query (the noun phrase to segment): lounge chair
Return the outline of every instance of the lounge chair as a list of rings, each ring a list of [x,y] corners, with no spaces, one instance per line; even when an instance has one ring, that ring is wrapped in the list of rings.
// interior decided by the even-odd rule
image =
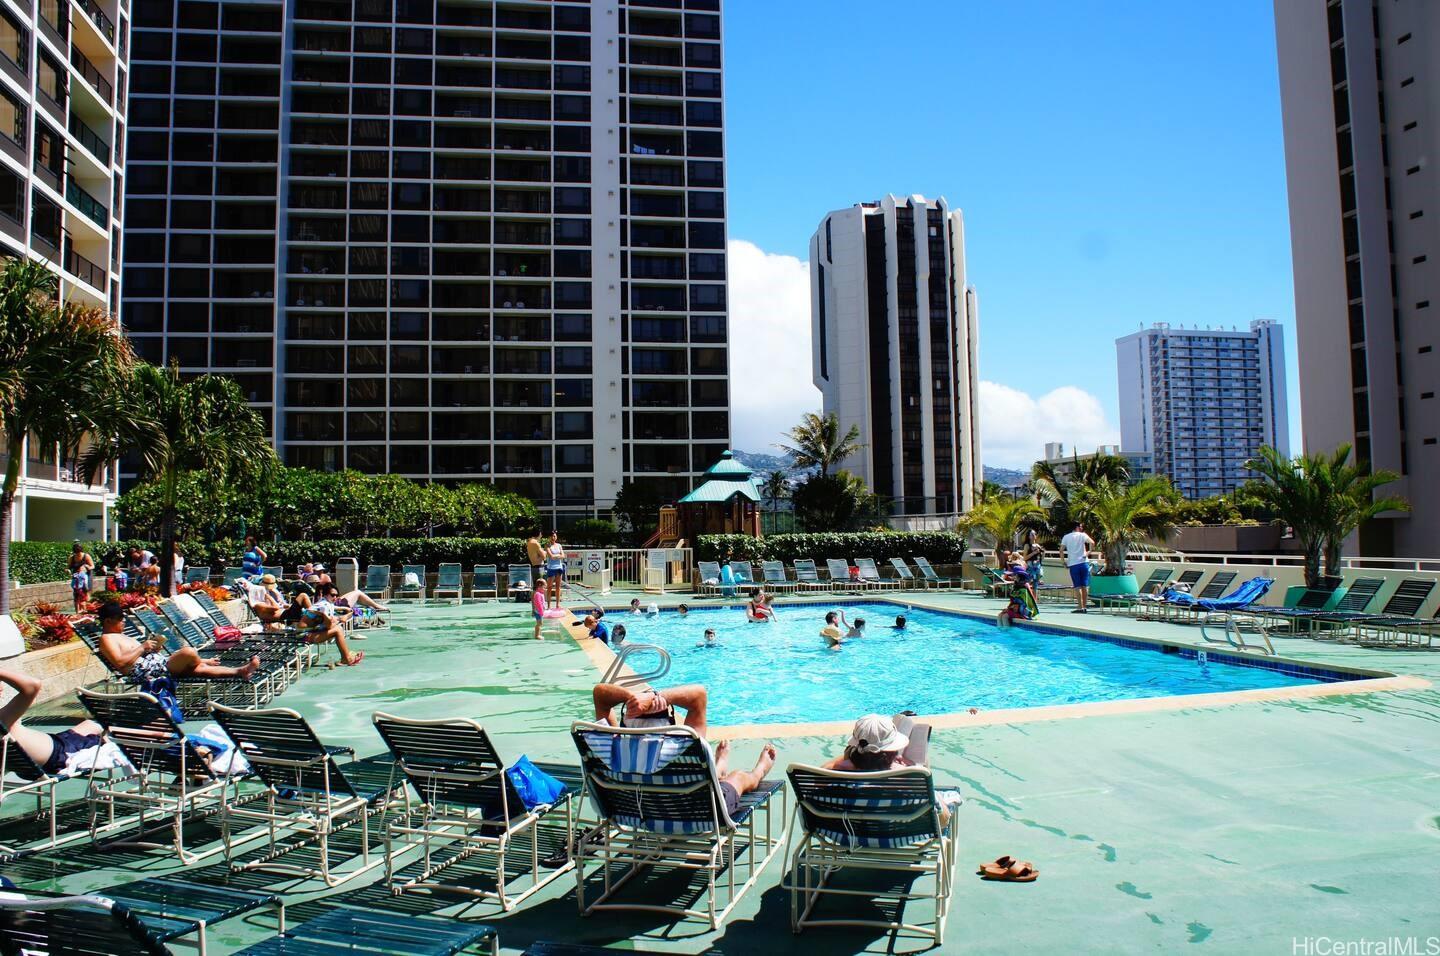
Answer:
[[[486,924],[410,912],[402,913],[342,906],[290,929],[285,935],[261,942],[238,952],[234,956],[307,956],[358,952],[364,956],[446,956],[472,950],[496,956],[500,953],[497,930]]]
[[[246,634],[239,642],[218,646],[215,636],[216,624],[213,618],[192,594],[181,594],[159,606],[164,617],[186,642],[206,656],[229,663],[242,664],[252,656],[260,656],[263,671],[274,672],[272,665],[281,665],[287,673],[275,674],[272,679],[277,693],[287,685],[289,678],[298,679],[301,670],[315,659],[315,647],[307,641],[303,632],[292,628]]]
[[[1152,571],[1144,583],[1140,585],[1136,594],[1126,595],[1091,596],[1090,603],[1102,612],[1107,608],[1123,609],[1132,607],[1137,603],[1157,598],[1161,588],[1175,572],[1168,568],[1157,568]]]
[[[903,587],[911,590],[924,589],[925,585],[916,577],[903,558],[891,557],[889,561]]]
[[[512,564],[507,567],[507,596],[514,597],[517,591],[522,591],[528,596],[534,588],[535,584],[532,578],[531,566],[524,564]]]
[[[1196,584],[1202,579],[1205,573],[1203,569],[1197,569],[1191,568],[1180,573],[1173,586],[1178,589],[1182,587],[1193,589]]]
[[[1267,619],[1270,630],[1281,625],[1291,630],[1310,616],[1325,613],[1325,606],[1333,597],[1334,591],[1320,589],[1305,589],[1293,607],[1267,607],[1256,611]],[[1342,603],[1359,589],[1354,600],[1353,610],[1362,610],[1385,582],[1380,578],[1360,578],[1339,599]],[[1337,601],[1336,611],[1350,610],[1340,607]]]
[[[171,953],[165,942],[191,931],[175,932],[191,921],[169,918],[133,909],[124,903],[97,895],[59,896],[29,891],[0,899],[0,950],[12,952],[63,954]],[[235,956],[298,956],[302,954],[357,951],[373,956],[448,956],[479,945],[492,956],[499,956],[497,930],[483,924],[412,913],[394,913],[339,907],[264,941],[237,951]]]
[[[844,559],[836,558],[828,558],[825,563],[829,577],[829,587],[832,592],[839,593],[843,592],[854,593],[876,589],[874,585],[862,581],[858,576],[852,577],[850,573],[851,564]]]
[[[827,590],[830,585],[820,580],[814,559],[796,559],[791,563],[794,570],[797,587],[800,591],[816,592]]]
[[[863,773],[835,771],[802,764],[792,764],[787,772],[797,803],[795,819],[800,832],[785,885],[790,891],[792,929],[797,933],[814,926],[864,926],[928,935],[941,945],[956,866],[956,816],[952,811],[947,822],[942,824],[930,770],[922,766]],[[912,900],[933,900],[936,914],[933,926],[892,920],[865,919],[842,911],[822,919],[813,915],[822,896],[832,896],[843,904],[856,896],[892,901],[898,912]],[[831,876],[846,868],[887,874],[883,888],[872,891],[850,886],[842,889],[826,886]],[[926,877],[934,878],[931,892],[916,892],[911,881]]]
[[[188,584],[201,583],[208,583],[211,574],[211,570],[209,566],[193,567],[186,568],[184,579],[184,583]]]
[[[1415,616],[1433,589],[1424,587],[1418,578],[1401,583],[1387,608],[1405,591],[1403,602],[1396,613],[1361,618],[1353,621],[1352,637],[1358,643],[1370,646],[1389,646],[1412,645],[1430,647],[1436,629],[1440,624],[1440,606],[1429,619],[1420,619]],[[1404,609],[1412,606],[1414,610],[1407,613]]]
[[[1345,636],[1347,627],[1357,634],[1362,625],[1379,625],[1387,627],[1418,623],[1414,616],[1424,604],[1437,584],[1434,579],[1403,579],[1378,614],[1335,610],[1314,615],[1305,619],[1311,627],[1310,636],[1316,636],[1316,629],[1330,625],[1339,625],[1341,637]]]
[[[9,728],[0,723],[0,733],[3,737],[3,744],[0,748],[0,807],[6,802],[22,796],[33,795],[35,800],[33,819],[48,824],[48,838],[42,843],[30,843],[25,850],[48,849],[88,835],[88,831],[81,830],[67,835],[63,840],[58,834],[57,800],[56,789],[60,783],[70,780],[88,778],[92,773],[91,769],[80,765],[72,769],[66,768],[55,774],[49,774],[20,746],[11,738]],[[16,852],[16,847],[0,847],[0,852]],[[18,815],[6,815],[11,821]]]
[[[956,584],[952,579],[939,576],[927,558],[920,556],[912,556],[911,561],[920,571],[927,586],[934,588],[949,588]]]
[[[506,771],[506,767],[481,724],[469,719],[411,720],[376,711],[373,724],[393,755],[395,772],[407,779],[420,800],[390,821],[386,830],[386,876],[393,893],[411,890],[441,890],[497,901],[506,913],[571,868],[569,863],[541,877],[541,822],[563,818],[562,846],[570,847],[574,829],[573,808],[579,797],[578,780],[572,777],[571,786],[554,804],[527,809]],[[493,864],[494,891],[438,879],[449,865],[474,856]],[[394,859],[417,846],[424,846],[420,873],[407,879],[397,878]],[[507,868],[507,859],[530,874],[529,884],[517,894],[507,892],[508,882],[517,874]],[[439,847],[451,849],[440,858]]]
[[[493,598],[498,598],[498,570],[495,564],[475,565],[473,569],[470,592],[470,598],[479,598],[487,595]]]
[[[261,658],[260,668],[250,677],[202,678],[219,690],[214,696],[248,701],[253,706],[262,706],[291,683],[293,667],[298,677],[298,647],[292,644],[278,654],[267,644],[243,643],[233,648],[221,650],[213,648],[213,628],[202,631],[199,625],[183,617],[171,602],[162,605],[164,615],[142,607],[134,609],[131,614],[151,636],[162,643],[166,652],[172,654],[185,647],[192,647],[204,657],[226,666],[238,667],[257,655]]]
[[[719,563],[714,561],[700,561],[697,565],[697,580],[695,591],[697,595],[706,596],[718,595],[720,591],[721,572]]]
[[[1004,573],[998,569],[985,565],[976,565],[975,569],[979,576],[979,590],[990,596],[997,596],[1002,589],[1008,589],[1010,583],[1004,579]]]
[[[735,585],[740,588],[758,583],[755,578],[752,567],[750,562],[746,561],[733,560],[729,562]]]
[[[185,880],[182,876],[163,876],[144,879],[93,891],[98,896],[125,907],[148,929],[164,942],[195,934],[200,954],[206,952],[206,931],[209,926],[265,909],[274,912],[279,933],[285,933],[285,899],[283,894],[253,891]]]
[[[1225,594],[1225,589],[1229,587],[1237,576],[1237,572],[1223,571],[1217,571],[1211,579],[1195,596],[1201,599],[1219,599]]]
[[[457,602],[461,600],[463,587],[462,576],[462,566],[458,563],[441,563],[438,568],[435,587],[431,591],[431,597],[438,599],[445,596],[452,596]]]
[[[215,853],[219,846],[198,853],[186,848],[184,826],[187,817],[214,815],[235,797],[240,773],[220,772],[234,766],[228,754],[211,757],[201,753],[194,738],[188,737],[157,698],[144,692],[104,693],[81,689],[76,692],[81,704],[135,769],[135,774],[106,779],[92,775],[87,797],[90,805],[92,841],[98,841],[103,815],[106,829],[114,829],[118,811],[139,814],[139,834],[112,844],[153,848],[171,847],[182,862],[190,864]],[[147,840],[148,835],[168,826],[172,838],[163,844]]]
[[[101,634],[100,624],[93,620],[74,620],[71,625],[77,636],[107,670],[107,684],[130,689],[138,688],[141,683],[129,673],[116,668],[101,651],[99,642]],[[182,702],[204,701],[212,697],[211,678],[191,676],[187,677],[172,677]],[[138,640],[144,641],[146,635],[134,622],[133,617],[126,617],[126,633]]]
[[[735,816],[728,815],[709,745],[691,728],[683,726],[654,729],[616,728],[598,723],[576,722],[570,731],[578,751],[591,803],[599,817],[599,837],[581,841],[576,855],[577,895],[582,915],[604,910],[639,910],[707,920],[712,929],[718,929],[745,891],[754,885],[770,859],[780,852],[784,842],[784,781],[766,781],[755,791],[743,796]],[[705,881],[702,899],[695,906],[613,901],[616,893],[636,875],[653,868],[698,872]],[[586,863],[599,863],[603,874],[603,890],[595,899],[588,899],[585,872]],[[780,794],[781,818],[773,820],[772,796]],[[744,882],[737,887],[735,867],[745,864]],[[615,863],[625,868],[617,878],[614,874]]]
[[[787,577],[783,562],[777,561],[762,561],[762,573],[765,587],[767,591],[778,594],[788,593],[796,590],[799,584],[792,582]]]
[[[393,599],[412,599],[423,602],[426,598],[427,590],[427,568],[423,565],[401,565],[400,581],[397,586],[393,588],[392,595]]]
[[[230,587],[242,578],[244,574],[243,568],[237,567],[226,567],[223,572],[222,586]]]
[[[284,575],[283,566],[261,566],[261,572],[262,576],[266,574],[273,575],[277,582],[284,582]]]
[[[887,580],[882,577],[873,558],[856,558],[854,563],[858,570],[861,581],[874,588],[892,590],[901,587],[902,583],[898,580]]]
[[[391,596],[391,565],[367,565],[365,583],[362,590],[368,596],[377,601],[383,602]]]
[[[1157,610],[1174,620],[1202,621],[1206,614],[1218,613],[1223,614],[1249,609],[1260,601],[1274,584],[1274,579],[1257,576],[1244,582],[1230,594],[1215,598],[1199,597],[1193,594],[1168,589],[1161,595],[1162,599],[1154,606]]]
[[[404,779],[395,779],[392,760],[384,754],[338,764],[335,758],[343,753],[355,757],[353,748],[324,746],[306,720],[294,710],[282,708],[247,710],[216,704],[211,707],[218,722],[238,747],[267,791],[263,800],[228,804],[221,815],[222,839],[228,861],[238,870],[256,870],[319,879],[331,888],[385,863],[384,858],[370,859],[370,819],[384,810],[393,795],[404,788]],[[332,865],[329,835],[352,826],[360,830],[359,853],[338,867]],[[268,836],[268,851],[256,859],[236,864],[233,849],[254,835]],[[316,864],[281,862],[289,853],[313,846],[319,851]],[[235,822],[260,824],[258,832],[234,834]]]

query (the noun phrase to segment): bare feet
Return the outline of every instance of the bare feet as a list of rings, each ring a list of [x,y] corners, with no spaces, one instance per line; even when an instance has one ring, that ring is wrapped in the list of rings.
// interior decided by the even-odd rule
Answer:
[[[754,768],[754,772],[759,778],[763,779],[773,767],[777,757],[777,749],[773,743],[767,743],[762,749],[760,756]]]
[[[251,660],[237,669],[237,675],[246,679],[250,678],[259,668],[260,664],[260,660],[258,656],[253,656]]]
[[[728,757],[731,745],[729,740],[722,740],[714,747],[714,762],[718,776],[723,778],[728,771]]]

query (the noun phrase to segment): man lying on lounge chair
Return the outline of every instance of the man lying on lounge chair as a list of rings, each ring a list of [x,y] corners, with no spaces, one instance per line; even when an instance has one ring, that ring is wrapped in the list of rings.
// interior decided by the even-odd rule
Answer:
[[[99,641],[100,651],[115,670],[145,683],[165,676],[228,677],[250,678],[260,666],[258,655],[240,667],[224,666],[202,657],[194,647],[184,647],[168,655],[154,639],[138,641],[124,632],[124,610],[118,602],[111,601],[101,606],[98,616],[102,631]]]
[[[25,727],[20,720],[37,699],[43,683],[34,677],[7,670],[0,670],[0,681],[14,689],[16,693],[0,710],[0,729],[7,730],[11,739],[46,775],[57,776],[64,770],[72,755],[101,746],[103,742],[101,725],[91,720],[85,720],[68,729],[53,734]],[[24,767],[13,767],[14,772],[27,779],[29,775]]]
[[[621,708],[618,726],[630,728],[667,728],[682,723],[704,738],[706,734],[706,714],[709,694],[704,686],[695,684],[660,690],[635,690],[614,684],[596,684],[593,692],[596,721],[616,725],[613,713],[617,706]],[[721,741],[714,748],[715,768],[728,813],[733,816],[739,809],[740,797],[757,789],[775,763],[776,749],[773,744],[765,744],[752,771],[728,770],[729,741]],[[683,721],[677,721],[676,707],[684,711]]]

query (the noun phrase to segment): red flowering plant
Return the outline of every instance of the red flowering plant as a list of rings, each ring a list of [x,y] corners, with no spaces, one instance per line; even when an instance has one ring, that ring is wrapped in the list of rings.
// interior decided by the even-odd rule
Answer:
[[[57,612],[39,615],[34,619],[34,623],[39,633],[32,638],[32,643],[37,646],[49,646],[64,643],[75,639],[76,635],[69,618],[66,614]]]

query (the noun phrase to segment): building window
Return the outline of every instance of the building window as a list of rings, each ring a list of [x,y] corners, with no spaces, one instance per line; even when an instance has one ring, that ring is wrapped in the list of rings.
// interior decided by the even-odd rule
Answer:
[[[0,86],[0,132],[21,147],[25,147],[28,115],[25,105],[6,89]]]
[[[29,31],[7,10],[0,9],[0,53],[23,70],[28,70]]]
[[[65,70],[47,54],[41,52],[37,74],[37,88],[55,103],[63,107],[66,101]]]

